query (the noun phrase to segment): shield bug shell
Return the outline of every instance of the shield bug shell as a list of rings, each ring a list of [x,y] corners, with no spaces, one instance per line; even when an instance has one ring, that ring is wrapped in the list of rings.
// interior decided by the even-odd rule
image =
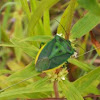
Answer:
[[[40,72],[52,69],[57,68],[67,61],[70,56],[73,55],[75,50],[73,49],[69,40],[65,40],[65,39],[57,35],[54,37],[54,38],[41,48],[38,54],[37,55],[35,62],[35,66],[37,71]]]

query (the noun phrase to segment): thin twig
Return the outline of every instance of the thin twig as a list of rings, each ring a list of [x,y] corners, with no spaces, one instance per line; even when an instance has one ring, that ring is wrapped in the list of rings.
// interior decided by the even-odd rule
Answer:
[[[59,98],[59,94],[58,90],[57,81],[55,79],[54,83],[54,87],[53,85],[54,89],[55,97],[58,98]]]

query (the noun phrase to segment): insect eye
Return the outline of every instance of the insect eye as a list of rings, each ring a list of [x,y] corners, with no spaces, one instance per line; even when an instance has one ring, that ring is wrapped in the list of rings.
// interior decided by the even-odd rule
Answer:
[[[60,38],[59,41],[62,42],[63,42],[63,39]]]
[[[71,51],[71,49],[68,45],[67,48],[67,49]]]
[[[63,50],[59,50],[59,53],[63,52],[61,51]]]

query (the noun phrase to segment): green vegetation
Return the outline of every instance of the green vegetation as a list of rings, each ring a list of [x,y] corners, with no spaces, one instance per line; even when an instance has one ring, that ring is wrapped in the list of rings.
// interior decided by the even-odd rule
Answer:
[[[98,34],[94,34],[96,32],[92,30],[100,31],[100,27],[98,30],[95,28],[100,22],[100,11],[99,0],[0,0],[0,100],[29,100],[27,99],[33,100],[40,99],[45,100],[45,98],[49,98],[49,100],[53,100],[54,97],[57,100],[66,100],[63,98],[67,98],[67,100],[100,100],[100,62],[99,58],[100,52],[100,46],[99,42],[100,38]],[[43,73],[36,72],[35,67],[35,59],[42,43],[46,43],[50,41],[53,37],[55,33],[62,34],[62,38],[68,39],[72,42],[72,46],[78,53],[78,57],[73,57],[73,56],[68,59],[69,64],[64,64],[65,68],[59,68],[58,70],[54,70]],[[67,70],[66,68],[67,65]]]

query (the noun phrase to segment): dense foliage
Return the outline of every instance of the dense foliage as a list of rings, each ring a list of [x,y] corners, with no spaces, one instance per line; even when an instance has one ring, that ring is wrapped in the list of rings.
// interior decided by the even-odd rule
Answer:
[[[100,70],[99,63],[94,61],[100,61],[98,56],[100,55],[100,44],[95,38],[93,30],[100,22],[100,11],[99,0],[42,0],[0,0],[0,90],[0,100],[15,100],[19,99],[22,100],[44,98],[50,98],[50,100],[53,98],[67,98],[67,100],[100,100]],[[72,45],[78,53],[78,57],[70,57],[68,60],[69,64],[65,65],[69,69],[63,68],[59,73],[55,73],[55,71],[48,72],[46,75],[36,72],[35,67],[35,59],[38,52],[40,48],[41,43],[46,43],[51,40],[56,33],[61,34],[63,38],[68,39],[72,42]],[[98,39],[99,41],[99,34]],[[77,46],[74,45],[77,44]],[[89,50],[89,52],[86,51]],[[56,31],[57,28],[57,33]]]

